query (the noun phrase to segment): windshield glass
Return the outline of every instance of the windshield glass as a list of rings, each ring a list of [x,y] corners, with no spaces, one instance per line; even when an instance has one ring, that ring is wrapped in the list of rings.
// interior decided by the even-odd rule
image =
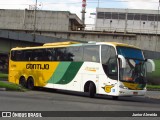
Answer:
[[[123,47],[117,47],[117,50],[118,54],[123,55],[125,57],[126,61],[126,68],[120,68],[120,80],[122,81],[133,82],[141,84],[145,84],[146,82],[145,75],[146,77],[146,71],[144,58],[141,50],[133,48]]]
[[[117,47],[117,51],[119,55],[123,55],[125,58],[129,58],[141,60],[144,60],[144,58],[141,50],[139,49],[132,48],[128,47]]]

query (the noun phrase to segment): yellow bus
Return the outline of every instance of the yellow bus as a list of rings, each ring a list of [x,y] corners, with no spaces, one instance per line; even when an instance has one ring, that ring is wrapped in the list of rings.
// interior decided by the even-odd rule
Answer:
[[[59,89],[74,91],[88,92],[90,97],[94,97],[96,93],[97,94],[109,95],[116,99],[120,96],[124,96],[145,95],[147,82],[146,77],[146,73],[154,71],[155,68],[154,61],[145,59],[142,50],[136,47],[131,45],[113,42],[95,42],[89,43],[67,42],[58,42],[56,43],[47,43],[42,46],[32,47],[18,47],[11,49],[10,55],[9,66],[9,82],[19,84],[32,90],[35,87],[41,87]]]

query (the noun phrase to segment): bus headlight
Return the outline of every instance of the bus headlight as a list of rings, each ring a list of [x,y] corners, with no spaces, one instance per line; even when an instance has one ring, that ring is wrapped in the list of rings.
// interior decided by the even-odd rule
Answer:
[[[118,86],[123,89],[129,89],[123,85]]]

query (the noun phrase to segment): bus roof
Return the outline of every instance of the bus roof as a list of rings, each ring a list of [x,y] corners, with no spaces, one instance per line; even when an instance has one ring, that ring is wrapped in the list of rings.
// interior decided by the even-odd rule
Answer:
[[[104,42],[104,43],[112,45],[116,47],[117,46],[125,47],[129,47],[139,49],[141,48],[136,47],[136,46],[123,43],[113,42]]]
[[[18,47],[10,49],[12,50],[17,50],[30,49],[45,48],[55,48],[62,47],[75,46],[90,45],[101,45],[102,44],[114,46],[117,47],[115,46],[128,47],[132,48],[141,49],[135,46],[123,43],[113,42],[92,42],[84,43],[76,42],[68,41],[66,42],[59,42],[49,43],[45,43],[45,44],[41,46],[29,47]]]
[[[80,42],[75,42],[70,41],[66,42],[60,42],[50,43],[46,43],[42,46],[58,46],[65,45],[78,44]]]

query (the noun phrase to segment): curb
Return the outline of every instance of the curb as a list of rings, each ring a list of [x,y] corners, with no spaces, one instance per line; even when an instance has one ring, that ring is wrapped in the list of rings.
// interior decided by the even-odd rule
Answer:
[[[6,88],[0,88],[0,91],[6,91]]]
[[[147,98],[152,99],[158,99],[159,101],[160,97],[159,96],[155,97],[157,96],[147,96]]]
[[[149,88],[151,89],[147,89],[147,91],[160,91],[160,89],[155,89]]]
[[[0,77],[0,81],[8,81],[8,78],[4,77]]]

